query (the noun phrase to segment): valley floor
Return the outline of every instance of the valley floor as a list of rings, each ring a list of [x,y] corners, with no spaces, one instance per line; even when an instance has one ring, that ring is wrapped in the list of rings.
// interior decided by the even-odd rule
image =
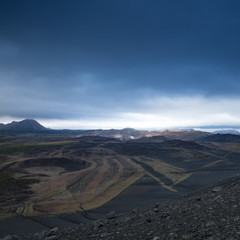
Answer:
[[[66,239],[136,239],[152,239],[156,237],[164,239],[237,239],[239,230],[238,225],[239,205],[238,207],[239,189],[238,178],[229,180],[230,184],[221,183],[221,189],[217,191],[211,189],[191,195],[190,192],[198,190],[215,183],[225,178],[236,176],[240,170],[240,142],[217,142],[187,141],[157,137],[136,139],[123,141],[118,139],[95,136],[81,137],[75,137],[31,136],[30,139],[18,135],[9,140],[2,139],[0,146],[0,238],[10,234],[23,234],[11,239],[37,239],[41,240]],[[125,214],[137,207],[142,210],[126,215]],[[145,210],[150,206],[154,206],[157,202],[161,203],[153,209]],[[220,238],[230,232],[230,228],[233,232],[228,237]],[[106,220],[106,214],[112,211],[111,217]],[[189,193],[188,197],[179,197]],[[72,230],[63,230],[70,226]],[[218,226],[222,227],[225,231],[220,230]]]

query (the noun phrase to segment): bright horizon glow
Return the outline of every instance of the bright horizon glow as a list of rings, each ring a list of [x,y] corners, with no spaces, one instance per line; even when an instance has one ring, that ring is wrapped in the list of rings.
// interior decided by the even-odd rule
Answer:
[[[89,130],[100,129],[105,130],[116,129],[133,128],[137,130],[147,130],[152,131],[157,130],[161,131],[168,130],[185,130],[192,129],[196,131],[200,131],[211,132],[223,130],[235,130],[240,132],[240,126],[231,126],[233,127],[225,126],[220,127],[216,126],[208,127],[209,126],[203,127],[196,126],[174,127],[165,127],[167,128],[161,127],[144,127],[139,123],[132,123],[133,125],[130,123],[126,124],[124,122],[120,123],[111,124],[111,122],[103,122],[98,125],[97,126],[95,122],[85,122],[74,120],[56,120],[58,119],[53,120],[35,119],[37,121],[42,125],[47,128],[49,128],[55,130],[61,130],[65,129],[72,130]],[[1,123],[7,124],[13,121],[21,121],[25,119],[15,119],[5,118],[5,121],[1,121]],[[110,126],[112,127],[107,127]]]
[[[55,129],[120,129],[128,127],[138,129],[154,130],[173,129],[199,128],[202,129],[224,129],[222,128],[236,129],[240,124],[240,114],[238,110],[240,105],[240,99],[236,98],[208,98],[201,96],[190,96],[188,97],[154,97],[139,101],[135,110],[131,109],[125,112],[124,109],[120,112],[107,112],[105,116],[98,117],[94,115],[91,117],[69,119],[43,118],[33,118],[40,122],[44,127]],[[13,121],[18,121],[24,119],[14,119],[11,117],[3,117],[5,118],[0,118],[1,122],[6,123]]]

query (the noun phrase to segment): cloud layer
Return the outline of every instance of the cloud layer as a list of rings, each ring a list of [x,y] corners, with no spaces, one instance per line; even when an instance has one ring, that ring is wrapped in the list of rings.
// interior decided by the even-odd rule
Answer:
[[[239,126],[240,122],[238,113],[240,85],[240,2],[233,0],[215,0],[194,2],[190,0],[177,1],[133,0],[124,1],[111,0],[67,1],[63,0],[37,1],[25,0],[21,2],[3,0],[0,4],[0,107],[0,121],[30,118],[40,119],[49,126],[59,128],[108,128],[115,127],[160,128],[219,125]]]

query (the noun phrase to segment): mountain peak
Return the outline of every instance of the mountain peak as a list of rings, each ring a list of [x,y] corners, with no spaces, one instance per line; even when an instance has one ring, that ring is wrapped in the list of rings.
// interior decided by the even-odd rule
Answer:
[[[35,120],[33,119],[24,119],[26,120],[18,121],[20,122],[14,121],[13,122],[6,124],[1,124],[0,126],[0,130],[7,131],[42,131],[47,129]]]

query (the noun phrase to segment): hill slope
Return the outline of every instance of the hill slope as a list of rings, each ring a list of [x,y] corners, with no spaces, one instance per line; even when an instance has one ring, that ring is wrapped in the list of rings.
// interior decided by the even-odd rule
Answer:
[[[230,143],[240,143],[240,135],[226,134],[218,134],[220,133],[212,135],[211,135],[204,138],[201,138],[201,141],[206,142],[213,142]]]

